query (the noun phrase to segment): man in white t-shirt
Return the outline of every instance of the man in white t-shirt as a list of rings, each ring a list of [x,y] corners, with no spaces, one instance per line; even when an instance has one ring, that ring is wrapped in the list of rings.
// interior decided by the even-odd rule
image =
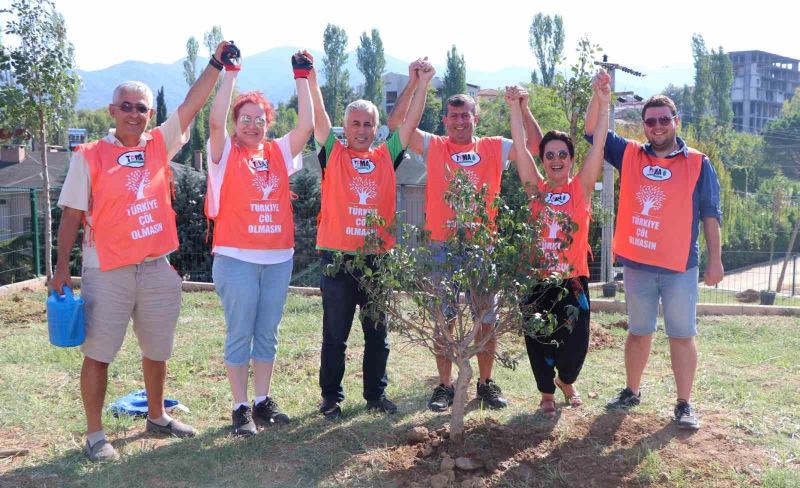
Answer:
[[[108,367],[121,347],[131,317],[142,354],[142,368],[148,401],[147,432],[182,437],[195,435],[195,429],[170,417],[163,409],[163,393],[166,374],[166,361],[171,354],[175,328],[181,303],[181,279],[167,261],[165,256],[177,248],[178,242],[170,196],[172,186],[169,161],[188,139],[187,132],[190,124],[209,96],[223,66],[234,65],[229,56],[233,49],[224,41],[218,45],[215,54],[178,109],[160,126],[150,131],[145,130],[154,113],[152,91],[142,82],[125,82],[116,87],[108,110],[116,125],[105,138],[78,147],[73,155],[58,203],[63,212],[58,232],[57,267],[49,286],[61,293],[70,282],[69,258],[80,225],[84,224],[82,295],[85,301],[86,339],[81,349],[84,356],[80,384],[87,424],[86,455],[93,461],[117,460],[118,454],[105,437],[101,419],[107,384]]]

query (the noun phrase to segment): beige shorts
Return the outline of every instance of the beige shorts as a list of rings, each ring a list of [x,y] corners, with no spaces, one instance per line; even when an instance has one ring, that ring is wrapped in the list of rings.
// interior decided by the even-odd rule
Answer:
[[[175,330],[181,304],[181,279],[164,257],[156,260],[103,272],[98,268],[83,268],[81,290],[85,303],[86,339],[81,349],[83,354],[95,360],[106,363],[112,362],[123,343],[129,322],[133,318],[133,327],[143,356],[154,361],[166,361],[171,356]]]

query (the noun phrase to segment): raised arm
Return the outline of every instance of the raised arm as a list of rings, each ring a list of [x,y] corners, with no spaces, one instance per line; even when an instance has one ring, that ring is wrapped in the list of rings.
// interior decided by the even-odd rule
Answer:
[[[227,41],[222,41],[217,47],[214,56],[204,70],[201,75],[191,87],[184,100],[177,110],[179,115],[181,133],[185,133],[191,123],[210,95],[219,76],[222,65],[220,60],[225,49],[230,43]],[[238,65],[226,64],[225,66],[226,71],[238,70]]]
[[[313,65],[309,72],[308,81],[311,99],[313,106],[314,137],[318,143],[324,144],[330,134],[331,128],[331,122],[326,112],[322,95],[317,78],[317,70]]]
[[[426,57],[413,61],[409,66],[409,81],[403,89],[397,99],[387,122],[388,127],[392,131],[398,130],[404,121],[408,116],[413,96],[418,90],[420,82],[420,77],[419,73],[420,67],[424,65],[431,66]],[[422,153],[423,138],[420,131],[416,130],[412,132],[410,139],[407,144],[410,146],[411,150],[419,154]],[[427,86],[422,94],[424,99],[427,95]],[[418,126],[418,122],[414,127]]]
[[[527,141],[527,149],[532,155],[538,153],[538,148],[543,136],[540,126],[533,115],[529,105],[529,95],[527,90],[516,85],[516,90],[519,94],[519,101],[522,112],[522,121]],[[515,143],[509,152],[509,160],[516,160],[516,150],[517,144]]]
[[[295,156],[301,152],[314,129],[314,115],[312,105],[310,86],[308,79],[313,68],[313,56],[307,51],[302,51],[295,54],[292,58],[292,65],[294,73],[296,89],[298,100],[298,121],[296,127],[290,131],[290,143],[292,155]]]
[[[396,100],[393,108],[388,118],[387,124],[391,132],[397,130],[405,119],[411,104],[411,100],[419,82],[418,70],[421,60],[418,59],[409,64],[409,79],[407,83],[400,93]]]
[[[214,163],[219,164],[224,150],[225,141],[227,137],[227,119],[230,107],[232,92],[238,75],[238,71],[228,71],[225,75],[219,89],[216,94],[211,107],[209,115],[209,141],[210,151],[209,158]]]
[[[606,71],[601,68],[595,75],[592,80],[593,95],[587,108],[587,112],[585,118],[585,126],[584,131],[586,135],[593,135],[595,132],[595,124],[597,120],[597,112],[601,109],[601,104],[595,95],[596,91],[596,87],[606,85],[610,86],[610,77]]]
[[[424,110],[428,86],[435,73],[434,67],[426,61],[420,63],[417,72],[419,80],[413,93],[413,96],[407,113],[399,128],[399,136],[401,144],[405,147],[410,145],[417,132],[417,128],[419,124]]]
[[[605,142],[608,134],[608,124],[610,93],[610,83],[601,81],[592,84],[593,95],[588,112],[592,111],[595,117],[592,122],[593,134],[593,143],[578,174],[585,195],[591,195],[595,183],[600,175],[603,163]]]
[[[523,111],[521,101],[522,96],[518,87],[512,87],[508,86],[505,90],[504,98],[510,109],[510,125],[513,143],[513,147],[517,149],[514,159],[520,179],[528,195],[531,196],[535,193],[538,183],[542,178],[536,167],[532,156],[527,147],[526,140],[526,134],[523,127]]]

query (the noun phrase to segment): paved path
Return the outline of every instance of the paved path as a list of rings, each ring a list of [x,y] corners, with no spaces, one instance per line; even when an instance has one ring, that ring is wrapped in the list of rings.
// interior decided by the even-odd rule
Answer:
[[[751,266],[749,267],[731,272],[726,271],[724,278],[717,288],[739,292],[748,289],[759,291],[768,289],[768,284],[771,282],[771,289],[775,290],[783,262],[783,254],[779,258],[773,259],[771,280],[770,279],[770,267],[768,262]],[[793,282],[793,270],[795,274],[794,278],[795,294],[800,296],[800,257],[796,257],[794,265],[791,259],[788,263],[781,292],[791,295]],[[706,286],[702,284],[702,275],[701,278],[701,286]]]

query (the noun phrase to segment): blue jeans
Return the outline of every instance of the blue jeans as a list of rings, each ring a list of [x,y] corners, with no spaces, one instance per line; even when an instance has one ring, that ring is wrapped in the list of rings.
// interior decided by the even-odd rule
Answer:
[[[696,336],[696,307],[698,299],[698,267],[693,267],[683,272],[671,273],[658,273],[636,269],[625,266],[623,272],[626,301],[629,319],[629,333],[639,336],[650,335],[657,331],[656,321],[660,300],[663,308],[666,336],[676,338],[684,338]]]
[[[323,273],[320,286],[322,294],[323,308],[323,333],[319,382],[323,399],[341,402],[345,397],[342,382],[345,370],[345,353],[356,307],[365,308],[368,302],[368,295],[359,285],[357,278],[348,273],[342,268],[333,278]],[[388,382],[386,367],[390,350],[387,332],[385,315],[382,314],[377,322],[366,316],[362,316],[361,323],[365,343],[362,367],[363,377],[363,397],[367,400],[377,400],[383,395]],[[321,262],[323,269],[332,262],[332,253],[324,250],[321,254]]]
[[[276,356],[278,339],[278,329],[286,299],[293,266],[293,259],[278,264],[256,264],[217,254],[214,258],[212,274],[216,290],[222,302],[227,328],[227,333],[224,352],[225,364],[232,366],[241,366],[247,364],[251,358],[261,362],[273,362]]]

